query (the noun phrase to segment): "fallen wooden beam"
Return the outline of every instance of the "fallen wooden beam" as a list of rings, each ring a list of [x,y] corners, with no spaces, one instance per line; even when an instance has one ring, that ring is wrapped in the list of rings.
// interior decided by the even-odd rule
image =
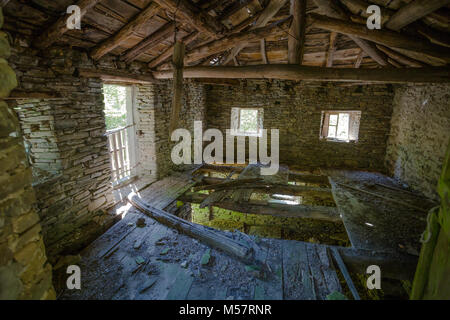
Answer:
[[[191,223],[175,216],[165,211],[157,209],[146,204],[139,196],[132,192],[128,197],[129,202],[134,206],[159,222],[167,226],[175,229],[182,233],[186,234],[199,240],[210,246],[217,248],[245,262],[252,262],[254,259],[254,249],[242,243],[225,236],[218,231],[213,230],[197,224]]]
[[[205,44],[192,50],[185,56],[185,64],[191,63],[210,56],[214,54],[222,52],[235,46],[242,43],[247,43],[251,41],[258,41],[270,36],[274,36],[287,33],[290,26],[291,18],[287,18],[274,23],[268,26],[234,34],[228,36]]]
[[[225,181],[220,183],[207,185],[197,186],[193,188],[194,191],[205,190],[217,190],[222,189],[233,188],[240,185],[260,181],[262,181],[262,178],[244,178],[242,179],[234,180],[224,179]]]
[[[121,71],[111,70],[106,70],[78,68],[77,73],[80,77],[91,78],[99,78],[107,82],[117,82],[128,83],[145,84],[156,83],[157,81],[150,75],[139,75]]]
[[[450,62],[450,50],[430,43],[419,41],[415,38],[395,32],[386,30],[368,30],[366,26],[351,22],[311,13],[309,16],[312,20],[312,26],[322,29],[336,32],[357,37],[375,42],[389,47],[400,48],[443,59],[447,62]]]
[[[157,4],[175,14],[182,17],[185,20],[193,27],[199,31],[205,33],[214,38],[224,31],[224,26],[217,20],[208,14],[197,8],[195,6],[191,1],[185,0],[154,0]]]
[[[450,4],[450,0],[414,0],[401,8],[397,11],[385,25],[388,28],[392,30],[398,31],[409,24],[424,17],[440,8]]]
[[[273,65],[233,66],[224,66],[210,67],[206,66],[188,67],[184,68],[184,78],[212,78],[235,79],[272,79],[295,80],[351,82],[394,83],[441,83],[450,82],[450,68],[446,67],[438,67],[395,69],[355,69],[333,68],[314,67],[294,65]],[[156,79],[169,79],[173,77],[173,71],[160,71],[152,73]]]
[[[134,33],[138,30],[150,20],[153,16],[157,14],[160,8],[156,3],[152,2],[146,9],[141,12],[133,19],[121,29],[113,36],[107,39],[93,48],[90,53],[91,57],[95,60],[99,59],[120,45],[130,37]]]
[[[291,26],[288,38],[288,64],[302,64],[303,60],[304,52],[304,48],[306,29],[306,14],[307,0],[291,0],[290,14],[294,17]]]
[[[349,288],[355,300],[361,300],[361,299],[356,288],[350,275],[344,262],[341,257],[339,252],[336,247],[332,247],[331,250],[333,256]]]
[[[336,208],[336,207],[317,206],[297,205],[291,205],[276,203],[271,203],[263,201],[252,200],[248,202],[242,202],[238,203],[230,200],[222,200],[209,203],[207,205],[215,206],[219,208],[250,214],[263,215],[268,215],[278,217],[284,217],[305,218],[336,222],[342,222],[341,218]],[[200,193],[191,193],[189,192],[179,197],[180,201],[199,204],[209,197],[209,195]]]
[[[33,41],[33,46],[39,49],[43,49],[48,47],[52,44],[57,41],[69,30],[67,27],[67,19],[72,15],[65,12],[60,18]],[[80,9],[80,19],[101,0],[79,0],[76,4]]]
[[[171,21],[161,27],[156,31],[147,37],[132,48],[126,51],[126,53],[122,55],[121,59],[127,63],[131,62],[138,58],[141,54],[145,53],[148,49],[156,45],[163,40],[168,37],[175,32],[175,22]]]

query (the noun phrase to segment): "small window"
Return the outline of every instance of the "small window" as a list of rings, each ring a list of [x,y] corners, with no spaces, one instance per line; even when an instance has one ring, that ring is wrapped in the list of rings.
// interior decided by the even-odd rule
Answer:
[[[263,127],[262,123],[263,119],[263,109],[241,108],[232,108],[231,117],[231,124],[232,134],[236,135],[245,136],[261,136]]]
[[[321,139],[326,139],[332,141],[339,141],[344,142],[357,141],[359,133],[359,126],[361,115],[361,111],[342,111],[338,112],[334,111],[323,111],[322,115],[321,136],[320,134]]]

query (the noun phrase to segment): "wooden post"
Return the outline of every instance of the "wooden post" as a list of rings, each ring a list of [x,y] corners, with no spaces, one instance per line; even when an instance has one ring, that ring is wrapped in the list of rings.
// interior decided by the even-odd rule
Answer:
[[[304,45],[306,30],[306,0],[291,0],[290,14],[293,16],[293,20],[289,34],[288,41],[288,58],[289,64],[302,64],[304,52]]]
[[[179,120],[179,116],[181,109],[183,93],[183,74],[184,60],[185,46],[183,42],[178,41],[175,45],[173,59],[174,70],[173,75],[173,91],[172,110],[172,114],[170,123],[169,140],[172,133],[177,128]]]

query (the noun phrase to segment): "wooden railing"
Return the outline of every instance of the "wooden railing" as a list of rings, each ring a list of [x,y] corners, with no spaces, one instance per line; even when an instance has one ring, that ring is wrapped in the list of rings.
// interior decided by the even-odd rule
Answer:
[[[113,181],[118,181],[131,175],[131,165],[129,147],[129,138],[128,140],[129,131],[134,125],[128,125],[128,126],[121,128],[111,130],[107,131],[106,135],[108,138],[108,142],[110,153],[111,160],[112,164],[112,175]]]

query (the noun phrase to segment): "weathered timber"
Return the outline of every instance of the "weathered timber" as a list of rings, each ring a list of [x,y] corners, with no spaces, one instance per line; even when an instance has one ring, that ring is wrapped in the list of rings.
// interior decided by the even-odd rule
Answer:
[[[247,43],[251,41],[257,41],[265,38],[269,36],[284,34],[288,31],[291,21],[290,17],[274,23],[268,26],[234,34],[228,36],[205,44],[192,50],[185,56],[185,63],[191,63],[210,56],[214,54],[222,52],[235,46],[242,43]]]
[[[422,67],[426,66],[425,64],[414,59],[408,57],[397,52],[386,47],[381,45],[377,45],[377,48],[382,51],[391,58],[407,66],[414,67]]]
[[[355,286],[352,279],[342,258],[337,248],[332,246],[331,251],[333,256],[351,292],[355,300],[361,300],[361,299]]]
[[[57,41],[69,30],[67,27],[67,20],[71,15],[65,12],[57,21],[48,28],[39,36],[33,41],[33,46],[39,49],[43,49],[48,47],[56,41]],[[80,9],[80,19],[101,0],[79,0],[76,4]]]
[[[382,66],[388,66],[387,57],[381,52],[376,48],[374,44],[353,35],[348,35],[363,51],[375,61]],[[346,21],[350,20],[348,16],[337,3],[332,1],[326,0],[313,0],[317,7],[318,6],[321,13],[329,17]]]
[[[245,179],[240,179],[234,180],[224,179],[228,181],[225,182],[214,184],[199,186],[194,187],[193,189],[194,191],[205,190],[217,190],[227,188],[231,188],[244,184],[260,181],[263,179],[261,178],[243,178]]]
[[[357,37],[390,47],[399,48],[417,52],[435,57],[444,59],[445,61],[450,62],[450,49],[420,41],[413,37],[401,34],[396,32],[385,30],[368,30],[366,26],[351,22],[311,13],[309,16],[312,20],[312,25],[315,27]]]
[[[139,75],[126,72],[111,70],[90,69],[78,68],[77,72],[80,77],[91,78],[99,78],[105,81],[116,82],[131,83],[144,84],[155,83],[157,82],[152,75]]]
[[[151,61],[148,65],[150,68],[154,68],[161,64],[162,63],[167,59],[173,55],[174,51],[175,45],[173,45],[156,58]],[[197,39],[201,33],[197,32],[193,32],[182,39],[182,41],[185,45],[186,46]]]
[[[385,25],[388,28],[392,30],[398,31],[409,24],[424,17],[429,14],[442,7],[450,4],[450,0],[414,0],[408,4],[398,10]]]
[[[150,216],[159,222],[197,239],[209,245],[236,257],[241,260],[247,262],[252,262],[254,252],[252,248],[223,235],[219,232],[213,230],[200,225],[194,224],[173,215],[167,212],[150,206],[146,203],[134,193],[128,195],[128,199],[132,205]]]
[[[218,20],[221,21],[228,19],[230,17],[242,9],[248,6],[254,0],[242,0],[230,5],[229,7],[225,8],[224,12],[219,16]]]
[[[189,24],[200,32],[203,32],[214,38],[224,31],[224,26],[218,21],[214,18],[208,14],[200,10],[198,10],[192,2],[187,0],[153,0],[163,8],[175,13],[180,16],[189,23]]]
[[[279,10],[283,7],[287,0],[271,0],[269,3],[259,16],[255,23],[251,28],[252,29],[260,28],[266,26],[273,17],[277,14]],[[224,64],[225,65],[234,59],[239,53],[242,49],[246,47],[247,43],[240,43],[232,49],[230,54],[225,61]]]
[[[293,64],[302,64],[303,60],[304,52],[304,48],[306,29],[306,14],[307,0],[291,0],[290,13],[293,17],[293,19],[288,38],[288,63]]]
[[[338,33],[332,32],[330,34],[330,43],[328,49],[327,56],[326,67],[332,67],[333,63],[333,59],[334,53],[336,50],[336,46],[335,46]]]
[[[174,73],[173,89],[172,110],[172,114],[170,122],[169,139],[173,131],[177,129],[179,120],[180,112],[182,107],[183,87],[183,69],[184,65],[183,61],[184,57],[185,47],[183,42],[177,42],[175,45],[175,49],[173,57]]]
[[[113,36],[107,39],[93,48],[90,53],[91,57],[95,60],[99,59],[120,45],[130,37],[134,33],[138,30],[144,25],[156,14],[157,14],[160,8],[156,3],[152,2],[147,8],[140,13]]]
[[[364,57],[364,52],[361,48],[361,52],[359,53],[355,62],[354,68],[360,68],[362,61]]]
[[[210,67],[206,66],[188,67],[184,68],[184,78],[212,78],[235,79],[273,79],[296,80],[323,81],[354,82],[389,83],[441,83],[450,82],[450,68],[446,67],[411,68],[399,70],[397,69],[352,69],[314,67],[294,65],[278,65],[273,64],[269,65],[237,66],[224,66]],[[156,79],[169,79],[173,77],[172,71],[160,71],[152,73]]]
[[[150,48],[154,46],[163,40],[171,35],[175,30],[175,22],[172,21],[167,23],[161,27],[156,31],[140,42],[134,47],[128,50],[122,57],[123,60],[128,63],[133,61]]]
[[[242,202],[238,203],[234,201],[224,200],[209,203],[208,205],[215,206],[224,209],[250,214],[269,215],[277,217],[290,217],[316,219],[320,220],[336,222],[342,222],[340,216],[335,207],[316,206],[296,205],[290,205],[253,200],[246,202]],[[189,203],[201,203],[208,198],[208,195],[199,193],[189,193],[189,192],[179,197],[179,200]]]
[[[268,64],[268,59],[266,49],[266,43],[265,39],[261,39],[260,42],[260,47],[262,59],[262,61],[264,64]]]

